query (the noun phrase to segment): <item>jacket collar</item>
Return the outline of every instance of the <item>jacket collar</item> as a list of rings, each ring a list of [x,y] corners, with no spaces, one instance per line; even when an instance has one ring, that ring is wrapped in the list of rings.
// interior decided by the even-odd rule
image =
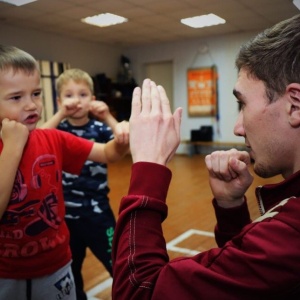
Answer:
[[[300,197],[300,171],[297,172],[291,175],[291,176],[279,183],[273,184],[269,184],[262,186],[258,186],[256,189],[256,195],[258,202],[261,214],[263,214],[275,205],[284,199],[295,197]]]

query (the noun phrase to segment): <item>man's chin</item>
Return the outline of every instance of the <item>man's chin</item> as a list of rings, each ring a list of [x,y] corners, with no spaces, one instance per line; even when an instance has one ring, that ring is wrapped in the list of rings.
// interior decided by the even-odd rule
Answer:
[[[253,169],[256,175],[257,175],[262,178],[269,178],[276,175],[267,167],[262,164],[261,165],[258,161],[254,161]]]

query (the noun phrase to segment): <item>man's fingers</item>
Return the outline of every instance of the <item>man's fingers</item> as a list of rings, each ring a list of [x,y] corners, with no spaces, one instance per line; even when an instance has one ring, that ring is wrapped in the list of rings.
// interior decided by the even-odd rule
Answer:
[[[141,112],[141,106],[142,108],[141,99],[141,91],[140,87],[136,87],[133,92],[132,102],[131,111],[131,118],[133,117],[137,117]]]
[[[174,120],[175,124],[174,123],[176,131],[179,137],[180,137],[181,122],[182,116],[182,108],[180,107],[176,109],[173,115]]]
[[[160,114],[161,112],[161,100],[159,91],[155,83],[156,82],[151,81],[150,85],[151,89],[151,113],[154,114]]]
[[[149,113],[151,109],[151,80],[149,79],[145,79],[143,83],[142,90],[142,106],[141,111],[142,113],[149,114]]]
[[[161,109],[164,116],[169,115],[171,115],[171,112],[170,103],[164,88],[161,86],[156,87],[158,88],[159,93],[161,101]]]
[[[170,103],[165,91],[162,86],[156,86],[155,82],[154,82],[149,79],[145,79],[143,83],[142,88],[136,87],[133,92],[131,116],[136,116],[141,113],[146,115],[151,113],[156,114],[162,113],[164,117],[165,116],[171,116],[171,112]],[[181,120],[181,115],[180,118]]]
[[[237,151],[236,149],[232,149],[227,151],[216,151],[205,157],[206,165],[211,175],[225,181],[230,181],[234,179],[247,172],[247,167],[250,161],[249,154],[245,151]]]

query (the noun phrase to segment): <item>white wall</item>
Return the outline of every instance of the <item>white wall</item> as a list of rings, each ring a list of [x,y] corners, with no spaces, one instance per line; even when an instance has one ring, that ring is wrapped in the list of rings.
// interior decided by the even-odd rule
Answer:
[[[121,49],[116,47],[101,45],[94,43],[90,43],[66,37],[50,34],[45,34],[35,30],[26,30],[11,26],[0,24],[0,43],[2,44],[13,45],[32,54],[36,59],[70,63],[72,68],[73,67],[81,68],[93,76],[98,73],[105,73],[107,77],[115,79],[120,66]]]
[[[152,46],[128,49],[125,52],[132,62],[133,75],[137,82],[141,85],[145,75],[144,68],[145,64],[162,61],[173,61],[174,83],[173,99],[174,107],[183,107],[183,112],[181,136],[182,139],[190,139],[190,129],[197,129],[202,125],[214,125],[214,140],[228,142],[245,142],[242,138],[234,136],[233,131],[234,124],[238,113],[238,107],[232,92],[237,76],[234,62],[238,51],[241,45],[255,35],[256,33],[241,34],[218,36],[205,39],[189,40],[183,42],[169,43]],[[219,123],[215,118],[209,117],[189,117],[187,111],[187,80],[186,76],[188,68],[204,67],[211,66],[214,63],[217,67],[219,78],[218,84],[219,106]],[[177,152],[187,152],[186,146],[181,145]],[[208,48],[208,51],[204,53],[199,52],[205,44]]]

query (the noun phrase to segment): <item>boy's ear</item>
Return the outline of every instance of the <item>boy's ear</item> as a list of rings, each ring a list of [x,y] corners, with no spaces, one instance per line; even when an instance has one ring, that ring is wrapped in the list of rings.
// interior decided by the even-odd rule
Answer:
[[[94,94],[91,99],[92,101],[96,100],[96,98]]]
[[[57,97],[56,100],[59,107],[61,106],[61,101],[60,97]]]
[[[299,127],[300,125],[300,84],[296,83],[292,83],[287,86],[286,91],[288,98],[288,106],[289,118],[289,122],[292,127]]]

